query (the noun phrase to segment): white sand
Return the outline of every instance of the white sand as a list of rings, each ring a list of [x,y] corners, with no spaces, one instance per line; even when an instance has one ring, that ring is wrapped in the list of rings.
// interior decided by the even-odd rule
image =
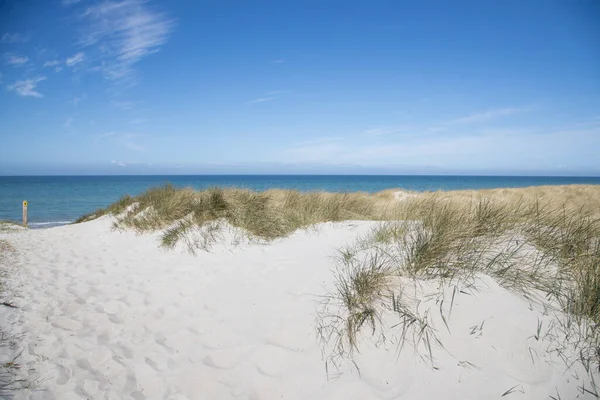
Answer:
[[[415,354],[409,345],[398,357],[391,328],[386,342],[375,347],[366,330],[356,362],[361,374],[350,361],[341,361],[338,371],[329,363],[328,376],[314,326],[318,299],[333,283],[334,252],[374,226],[368,221],[321,225],[318,232],[300,232],[268,245],[216,246],[211,253],[199,252],[195,257],[180,250],[168,251],[158,248],[156,235],[110,232],[111,219],[104,217],[99,220],[75,226],[1,234],[17,248],[19,266],[11,284],[21,296],[14,301],[20,309],[1,309],[0,324],[28,334],[20,341],[22,373],[42,381],[38,391],[17,393],[17,398],[54,399],[448,399],[501,399],[595,398],[579,389],[583,385],[589,389],[589,376],[577,362],[568,371],[558,355],[545,352],[552,343],[534,338],[539,320],[547,327],[552,317],[484,277],[479,293],[457,295],[449,322],[450,334],[438,320],[435,328],[446,350],[434,348],[435,366]],[[438,290],[428,282],[416,295]],[[427,300],[433,308],[438,307],[432,299]]]

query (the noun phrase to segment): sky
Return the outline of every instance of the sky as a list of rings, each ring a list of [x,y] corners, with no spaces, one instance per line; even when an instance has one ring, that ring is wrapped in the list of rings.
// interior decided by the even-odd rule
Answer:
[[[421,174],[548,175],[600,176],[600,2],[593,0],[416,1],[258,0],[0,0],[0,175],[91,174]]]

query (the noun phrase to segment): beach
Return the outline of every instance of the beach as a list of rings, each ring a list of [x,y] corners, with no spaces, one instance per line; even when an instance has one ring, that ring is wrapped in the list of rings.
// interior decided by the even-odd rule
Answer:
[[[402,297],[431,324],[421,330],[432,337],[401,335],[396,308],[379,314],[377,326],[364,325],[357,336],[357,351],[337,355],[335,343],[324,338],[328,317],[338,309],[331,302],[339,282],[340,249],[353,245],[382,226],[379,221],[347,220],[318,223],[273,240],[246,240],[239,228],[222,221],[218,238],[209,248],[192,251],[181,241],[168,249],[161,245],[163,229],[147,232],[114,228],[114,215],[105,215],[87,222],[41,230],[12,229],[0,231],[0,239],[12,247],[0,261],[7,272],[4,297],[15,306],[2,308],[0,326],[9,334],[22,334],[14,345],[0,348],[1,361],[16,359],[21,366],[15,375],[32,383],[29,387],[6,394],[21,399],[406,399],[553,398],[557,399],[596,398],[594,384],[600,378],[598,370],[589,370],[578,360],[580,349],[559,326],[567,315],[544,302],[544,294],[526,296],[499,283],[494,274],[474,273],[468,280],[402,279]],[[415,194],[394,192],[392,201],[405,201]]]

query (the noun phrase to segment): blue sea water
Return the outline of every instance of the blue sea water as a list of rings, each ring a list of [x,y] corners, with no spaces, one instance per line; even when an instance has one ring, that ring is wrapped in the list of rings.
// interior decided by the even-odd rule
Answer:
[[[589,184],[600,184],[600,177],[536,177],[480,176],[380,176],[369,175],[353,176],[336,176],[314,175],[295,176],[289,175],[216,175],[204,176],[31,176],[27,177],[7,176],[0,176],[0,220],[20,221],[21,217],[23,200],[27,200],[30,227],[48,227],[66,224],[82,215],[107,206],[126,194],[136,195],[149,188],[167,183],[180,187],[192,187],[198,189],[214,186],[229,187],[233,186],[261,190],[272,188],[285,188],[306,191],[316,190],[337,191],[358,191],[373,192],[394,188],[419,191],[496,188],[505,187],[522,187],[542,185]]]

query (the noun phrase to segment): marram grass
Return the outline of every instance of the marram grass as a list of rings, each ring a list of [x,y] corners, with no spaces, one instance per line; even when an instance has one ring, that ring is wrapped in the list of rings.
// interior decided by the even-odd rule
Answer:
[[[335,286],[328,297],[320,314],[318,329],[323,341],[333,347],[332,356],[350,356],[358,347],[357,335],[364,329],[374,333],[383,313],[395,312],[399,317],[398,326],[402,336],[398,342],[404,344],[408,332],[412,332],[413,343],[422,343],[429,354],[436,338],[426,317],[419,317],[410,309],[402,295],[403,281],[436,279],[455,285],[472,284],[478,274],[488,275],[506,289],[531,299],[544,292],[541,302],[550,301],[569,316],[558,328],[578,346],[580,361],[589,370],[599,372],[600,352],[600,187],[573,187],[578,195],[575,200],[569,190],[562,187],[555,193],[549,188],[531,190],[535,193],[541,192],[545,196],[538,197],[526,189],[509,191],[504,190],[475,193],[469,197],[460,192],[426,193],[406,198],[395,213],[396,221],[383,222],[368,235],[340,251]],[[441,314],[444,324],[448,317]]]
[[[303,193],[296,191],[275,189],[262,192],[231,188],[227,189],[215,188],[199,191],[188,189],[178,189],[169,185],[152,189],[136,197],[126,196],[107,208],[79,218],[76,222],[85,222],[107,214],[116,215],[115,227],[122,229],[132,229],[138,232],[147,232],[163,230],[162,244],[171,248],[192,229],[205,226],[214,221],[225,220],[232,226],[242,229],[251,236],[268,240],[284,237],[297,230],[322,222],[350,220],[379,220],[392,219],[399,206],[384,196],[371,195],[364,193],[339,193],[313,192]]]
[[[267,240],[284,237],[295,231],[321,222],[351,220],[378,220],[382,225],[353,246],[340,250],[336,283],[329,298],[340,305],[339,313],[320,318],[319,329],[324,341],[336,341],[338,355],[349,355],[358,345],[356,337],[363,327],[376,330],[383,303],[399,315],[404,339],[413,327],[413,342],[425,343],[430,352],[435,338],[427,322],[416,315],[404,304],[400,286],[401,279],[440,279],[449,282],[468,281],[477,274],[487,274],[502,286],[527,297],[540,290],[557,302],[568,315],[572,327],[585,325],[586,329],[578,333],[581,340],[581,362],[588,365],[600,363],[600,186],[572,185],[493,190],[409,193],[398,200],[392,190],[374,194],[354,193],[301,192],[286,190],[253,191],[249,190],[213,188],[201,191],[166,186],[152,189],[136,197],[126,196],[108,208],[80,218],[79,223],[107,214],[115,215],[115,228],[144,232],[161,231],[163,245],[169,248],[186,239],[190,230],[204,228],[203,247],[219,239],[218,232],[221,220],[243,230],[249,236]],[[326,323],[331,317],[336,323]]]

